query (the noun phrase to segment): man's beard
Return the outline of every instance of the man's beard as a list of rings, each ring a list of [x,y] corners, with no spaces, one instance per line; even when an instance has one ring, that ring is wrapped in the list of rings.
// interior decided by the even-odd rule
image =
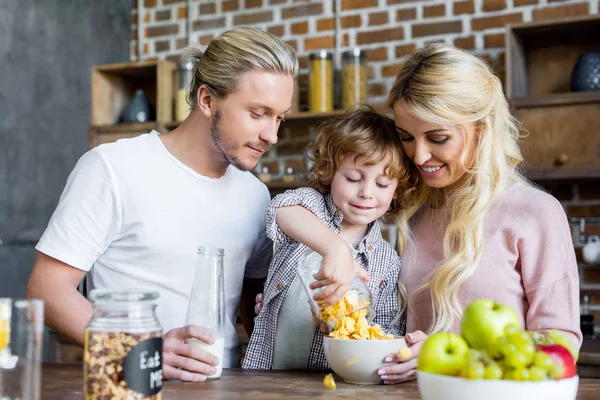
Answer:
[[[248,171],[253,169],[256,167],[256,163],[253,165],[248,165],[243,163],[237,156],[232,154],[234,149],[234,147],[227,144],[223,142],[220,127],[220,122],[222,118],[222,113],[220,109],[217,109],[214,117],[211,123],[210,127],[210,131],[214,146],[220,151],[226,161],[238,169],[242,171]]]

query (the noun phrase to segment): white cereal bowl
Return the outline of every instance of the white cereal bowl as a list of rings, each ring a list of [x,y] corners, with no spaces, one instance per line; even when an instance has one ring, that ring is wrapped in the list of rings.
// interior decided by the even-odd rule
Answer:
[[[455,377],[433,374],[418,371],[417,376],[419,389],[422,400],[541,400],[576,400],[579,380],[578,376],[566,379],[531,382],[532,381],[494,380],[472,380]]]
[[[325,355],[327,360],[333,371],[347,383],[358,384],[379,384],[383,382],[377,372],[383,365],[390,365],[384,363],[385,357],[396,352],[408,345],[403,337],[387,340],[354,340],[333,338],[325,336],[323,342]]]

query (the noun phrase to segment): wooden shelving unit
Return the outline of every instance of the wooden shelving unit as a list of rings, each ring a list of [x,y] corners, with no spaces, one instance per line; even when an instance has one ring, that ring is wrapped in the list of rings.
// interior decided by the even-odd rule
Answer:
[[[94,66],[92,70],[92,126],[119,124],[120,116],[138,88],[143,90],[155,112],[156,116],[155,121],[164,122],[173,120],[174,76],[176,65],[168,61],[153,60],[149,61],[134,62]]]
[[[116,141],[122,138],[129,138],[155,130],[164,133],[177,128],[181,122],[173,120],[174,84],[176,80],[176,67],[174,63],[153,60],[148,61],[95,66],[92,70],[92,124],[89,130],[89,147],[92,148],[102,144]],[[119,123],[119,118],[136,89],[143,89],[152,106],[156,108],[156,120],[143,123]],[[298,112],[290,113],[285,116],[285,121],[281,124],[280,129],[315,126],[320,124],[329,118],[338,117],[345,114],[346,110],[336,110],[323,113],[307,112]],[[291,182],[271,181],[266,184],[273,195],[289,189],[293,189],[308,185],[304,179]]]
[[[600,136],[596,132],[600,122],[600,91],[570,92],[570,77],[574,66],[581,53],[600,52],[600,31],[600,17],[592,16],[567,20],[509,25],[506,32],[506,83],[507,95],[517,118],[522,122],[525,136],[522,142],[529,177],[538,181],[559,180],[600,179]]]
[[[123,138],[132,137],[151,130],[160,128],[162,124],[173,119],[174,82],[176,67],[174,63],[168,61],[150,60],[152,61],[133,62],[94,66],[91,71],[92,95],[91,126],[89,132],[89,142],[91,147],[110,142]],[[142,90],[155,112],[155,120],[143,123],[119,123],[122,114],[137,89]]]
[[[600,102],[600,91],[590,91],[586,92],[573,92],[550,94],[537,96],[521,97],[512,98],[512,106],[519,109],[523,108],[542,107],[583,104]]]
[[[176,65],[170,61],[151,60],[149,61],[133,62],[94,66],[91,71],[92,89],[92,100],[91,125],[89,131],[89,143],[91,148],[104,143],[113,142],[121,138],[133,137],[150,131],[154,129],[162,133],[175,129],[181,122],[173,120],[174,114],[174,92],[177,75]],[[156,119],[143,123],[120,123],[120,117],[137,89],[143,90],[155,112]],[[299,112],[287,114],[281,128],[316,125],[330,118],[345,114],[344,109],[325,113]]]

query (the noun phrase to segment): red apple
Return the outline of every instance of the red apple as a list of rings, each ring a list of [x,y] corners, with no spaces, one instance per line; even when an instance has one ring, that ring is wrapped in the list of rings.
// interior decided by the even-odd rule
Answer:
[[[569,378],[575,376],[577,372],[576,364],[570,351],[562,345],[556,344],[538,344],[536,347],[538,351],[542,351],[550,356],[554,364],[558,367],[553,377],[556,379],[560,379]]]

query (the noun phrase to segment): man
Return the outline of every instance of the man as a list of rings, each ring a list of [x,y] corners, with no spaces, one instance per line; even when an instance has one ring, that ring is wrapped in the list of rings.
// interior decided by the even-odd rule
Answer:
[[[252,328],[254,297],[262,288],[270,260],[272,243],[265,237],[265,210],[269,200],[268,189],[248,171],[255,167],[259,159],[277,140],[277,131],[285,113],[291,106],[294,82],[298,67],[294,49],[274,36],[256,29],[239,28],[224,33],[212,41],[204,52],[190,53],[195,73],[188,98],[192,109],[188,118],[172,132],[162,135],[155,132],[101,146],[84,154],[69,177],[57,208],[37,247],[38,253],[27,291],[28,297],[45,299],[47,326],[83,346],[85,327],[92,315],[92,306],[76,289],[87,271],[91,288],[152,290],[160,293],[157,315],[163,329],[163,368],[165,377],[191,381],[201,381],[214,372],[218,361],[214,355],[184,342],[188,337],[211,343],[215,340],[207,330],[197,326],[184,326],[196,261],[196,251],[199,246],[218,247],[225,249],[226,306],[228,315],[224,367],[239,367],[240,345],[234,326],[239,304],[244,326],[250,335]]]

